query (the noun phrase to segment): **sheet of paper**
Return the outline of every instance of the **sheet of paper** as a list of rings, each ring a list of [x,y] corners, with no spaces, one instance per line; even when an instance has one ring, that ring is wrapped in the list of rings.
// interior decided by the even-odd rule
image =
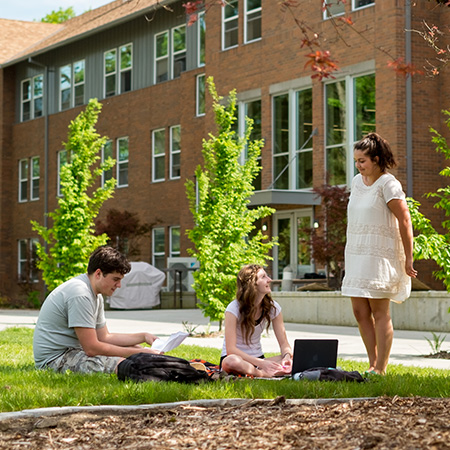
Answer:
[[[163,352],[167,352],[179,346],[190,333],[180,331],[173,334],[166,339],[158,339],[152,343],[152,349],[154,349]]]

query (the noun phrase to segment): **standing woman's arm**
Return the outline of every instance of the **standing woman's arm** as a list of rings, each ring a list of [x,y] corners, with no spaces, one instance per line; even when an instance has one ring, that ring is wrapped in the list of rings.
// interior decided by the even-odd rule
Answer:
[[[406,257],[405,268],[407,275],[414,278],[417,276],[417,272],[413,266],[413,232],[410,214],[406,201],[401,199],[393,199],[386,204],[398,220],[400,233]]]

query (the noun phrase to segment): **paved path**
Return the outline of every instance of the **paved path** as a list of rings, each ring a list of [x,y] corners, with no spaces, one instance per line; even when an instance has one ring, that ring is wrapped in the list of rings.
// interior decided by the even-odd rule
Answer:
[[[105,311],[110,332],[133,332],[147,330],[162,338],[169,336],[172,332],[187,331],[182,323],[186,323],[188,327],[196,327],[195,332],[210,331],[218,331],[218,322],[213,323],[209,326],[209,322],[198,309],[157,310],[129,310],[123,311],[115,310]],[[291,343],[297,338],[339,338],[339,349],[338,353],[340,358],[366,361],[367,357],[357,327],[349,327],[290,323],[286,323],[288,338]],[[420,331],[414,331],[396,330],[391,354],[390,363],[411,366],[430,367],[450,370],[450,360],[432,359],[421,357],[430,353],[432,349],[426,339],[432,339],[432,334]],[[12,326],[25,326],[34,327],[39,311],[31,310],[0,310],[0,330]],[[221,348],[223,342],[223,338],[199,338],[189,337],[183,343],[203,346]],[[265,352],[277,352],[278,348],[273,332],[263,338],[263,347]],[[442,350],[450,350],[450,338],[442,344]]]

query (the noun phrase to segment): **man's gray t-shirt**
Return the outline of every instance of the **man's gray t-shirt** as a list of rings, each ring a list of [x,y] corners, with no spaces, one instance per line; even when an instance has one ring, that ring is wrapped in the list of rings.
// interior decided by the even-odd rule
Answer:
[[[69,348],[82,348],[73,327],[78,327],[98,329],[104,327],[106,323],[102,296],[94,294],[87,274],[83,274],[65,282],[54,290],[45,300],[40,311],[33,338],[33,349],[36,368],[42,368],[49,362],[61,355]]]

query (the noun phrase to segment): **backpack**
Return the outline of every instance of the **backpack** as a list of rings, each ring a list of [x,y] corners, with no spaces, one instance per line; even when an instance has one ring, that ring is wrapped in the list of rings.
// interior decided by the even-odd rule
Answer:
[[[364,382],[365,380],[359,372],[355,371],[345,371],[341,369],[330,368],[320,367],[314,367],[306,370],[295,374],[291,377],[295,380],[308,380],[331,381],[349,381]]]
[[[208,380],[209,378],[206,372],[197,370],[190,365],[189,361],[181,358],[161,354],[141,353],[131,355],[120,363],[117,368],[117,375],[119,380],[123,381],[130,380],[138,382],[145,381],[172,381],[186,383],[195,383],[204,380]]]

